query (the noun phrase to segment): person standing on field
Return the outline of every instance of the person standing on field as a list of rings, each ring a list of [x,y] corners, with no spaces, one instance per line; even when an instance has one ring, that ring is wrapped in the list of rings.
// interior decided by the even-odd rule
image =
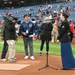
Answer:
[[[36,58],[34,58],[33,45],[33,37],[34,35],[33,34],[35,30],[34,24],[30,21],[30,16],[27,14],[24,15],[24,20],[21,24],[20,29],[20,34],[22,34],[23,38],[24,45],[25,53],[25,58],[23,59],[28,59],[29,58],[28,53],[28,47],[29,45],[30,53],[30,59],[34,60]]]

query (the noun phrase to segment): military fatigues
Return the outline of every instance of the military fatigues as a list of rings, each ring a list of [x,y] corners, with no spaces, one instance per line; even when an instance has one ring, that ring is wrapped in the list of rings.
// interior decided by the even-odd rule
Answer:
[[[56,23],[53,24],[53,28],[52,33],[53,31],[52,38],[52,42],[57,42],[58,30],[57,31],[58,28],[56,24]]]

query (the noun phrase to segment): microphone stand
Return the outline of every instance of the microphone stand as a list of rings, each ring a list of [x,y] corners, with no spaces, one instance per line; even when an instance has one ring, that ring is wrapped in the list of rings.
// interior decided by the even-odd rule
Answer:
[[[47,49],[46,58],[46,63],[44,67],[37,69],[40,70],[48,67],[53,69],[58,70],[58,69],[51,66],[49,66],[48,61],[48,51]],[[48,45],[48,40],[47,43]]]

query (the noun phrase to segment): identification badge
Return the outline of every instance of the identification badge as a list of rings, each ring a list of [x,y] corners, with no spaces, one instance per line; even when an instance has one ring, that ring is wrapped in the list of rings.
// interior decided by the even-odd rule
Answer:
[[[26,30],[26,33],[28,33],[28,30]]]
[[[63,25],[62,28],[65,28]]]

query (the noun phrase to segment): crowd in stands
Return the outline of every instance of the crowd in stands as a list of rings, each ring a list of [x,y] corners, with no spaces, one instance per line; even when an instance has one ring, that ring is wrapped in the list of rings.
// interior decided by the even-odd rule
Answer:
[[[52,42],[56,41],[57,31],[56,31],[59,24],[60,17],[59,17],[61,12],[65,11],[66,12],[70,15],[68,19],[68,21],[71,21],[75,27],[75,4],[74,6],[75,2],[69,1],[65,1],[67,2],[59,3],[51,4],[39,5],[26,7],[22,7],[16,8],[12,7],[12,8],[9,7],[5,9],[1,9],[0,12],[0,21],[2,21],[4,16],[6,16],[10,14],[13,16],[17,17],[19,22],[22,22],[23,20],[24,13],[25,14],[29,14],[31,18],[30,17],[31,21],[35,24],[33,25],[37,25],[36,27],[36,31],[41,27],[38,27],[42,24],[43,20],[49,19],[49,18],[51,15],[53,19],[52,23],[54,28],[53,29],[53,37],[52,38],[56,40],[52,40]],[[1,23],[3,22],[0,22],[0,28],[2,24]],[[17,28],[17,25],[16,26]]]

